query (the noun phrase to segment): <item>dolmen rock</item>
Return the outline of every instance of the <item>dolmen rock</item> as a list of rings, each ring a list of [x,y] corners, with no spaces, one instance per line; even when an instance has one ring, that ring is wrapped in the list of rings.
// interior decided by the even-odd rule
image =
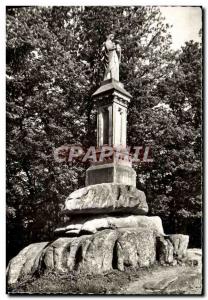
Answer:
[[[73,238],[59,238],[50,243],[38,243],[32,244],[25,248],[15,257],[10,262],[7,269],[7,274],[8,284],[12,285],[26,277],[41,274],[46,271],[52,270],[56,272],[67,273],[73,271],[96,274],[116,269],[123,270],[129,267],[147,267],[154,264],[156,258],[155,237],[154,232],[150,229],[145,228],[141,229],[134,229],[117,229],[116,230],[108,229],[98,232],[92,235],[85,235]]]
[[[175,256],[179,259],[183,259],[186,255],[188,245],[189,241],[189,237],[188,235],[178,234],[173,234],[169,235],[169,237],[170,240],[173,245],[174,251],[174,256]]]
[[[152,229],[156,236],[164,235],[164,232],[161,219],[157,216],[141,216],[137,215],[123,216],[101,215],[96,216],[84,217],[82,215],[72,218],[66,226],[58,228],[54,231],[57,235],[66,236],[77,236],[85,234],[92,234],[105,229],[129,228],[143,228]]]
[[[148,212],[148,207],[144,193],[133,186],[111,183],[103,183],[85,187],[70,194],[66,200],[63,212],[66,218],[64,224],[55,230],[55,237],[53,241],[32,244],[25,248],[15,257],[10,261],[7,270],[7,275],[8,285],[13,285],[27,277],[40,275],[47,271],[62,272],[60,273],[79,272],[97,274],[115,269],[122,271],[128,268],[132,268],[149,267],[157,261],[163,265],[173,265],[186,256],[189,238],[184,235],[166,235],[164,232],[161,219],[156,216],[145,216]],[[189,263],[194,260],[196,256],[194,252],[194,259],[189,258]]]
[[[188,254],[187,251],[189,241],[189,237],[188,235],[178,234],[169,234],[171,235],[158,236],[157,239],[157,250],[158,258],[157,258],[161,265],[176,265],[174,264],[185,262]]]
[[[158,261],[159,261],[161,265],[168,265],[173,264],[174,259],[173,255],[174,251],[174,248],[171,242],[168,237],[164,237],[160,236],[161,237],[157,237],[157,247]]]
[[[146,197],[144,193],[133,186],[120,184],[110,183],[102,183],[88,186],[77,190],[70,194],[68,198],[66,199],[64,212],[70,214],[86,214],[125,213],[136,215],[146,215],[148,212],[148,206],[146,201]]]
[[[50,271],[61,273],[78,272],[90,274],[98,274],[116,269],[123,271],[129,268],[134,268],[149,267],[157,261],[164,265],[172,265],[177,264],[177,257],[174,256],[174,246],[171,242],[171,237],[167,235],[162,236],[157,236],[156,231],[148,227],[127,228],[105,229],[89,235],[82,235],[78,237],[61,237],[51,242],[34,243],[28,246],[21,251],[9,263],[7,270],[7,277],[8,285],[10,286],[29,277],[35,276],[39,276],[45,272]],[[201,258],[201,253],[198,254],[197,249],[191,249],[187,251],[187,261],[190,265],[193,261],[193,265],[198,265],[198,262]]]

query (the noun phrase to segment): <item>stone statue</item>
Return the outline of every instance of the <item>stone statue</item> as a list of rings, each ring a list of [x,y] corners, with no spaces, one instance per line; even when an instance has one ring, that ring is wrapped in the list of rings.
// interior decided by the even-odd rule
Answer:
[[[119,41],[117,40],[114,41],[114,34],[109,34],[111,35],[108,35],[107,39],[103,46],[102,50],[103,54],[103,58],[102,59],[104,63],[105,69],[104,80],[111,79],[111,78],[116,80],[119,81],[119,65],[121,57],[121,48],[119,44]]]

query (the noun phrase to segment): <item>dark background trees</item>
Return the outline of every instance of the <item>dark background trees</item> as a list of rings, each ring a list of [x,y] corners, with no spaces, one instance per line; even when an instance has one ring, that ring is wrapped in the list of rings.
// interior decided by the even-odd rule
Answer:
[[[95,109],[91,96],[98,86],[103,77],[103,67],[101,63],[101,48],[107,34],[113,31],[122,44],[122,59],[120,69],[120,79],[133,97],[128,110],[128,145],[150,145],[152,149],[153,163],[134,166],[137,172],[137,186],[145,191],[151,214],[162,216],[166,233],[178,231],[191,234],[191,245],[199,248],[201,241],[201,64],[201,45],[190,40],[178,52],[171,49],[171,37],[168,31],[169,25],[164,22],[159,8],[149,7],[7,7],[7,226],[8,260],[29,243],[52,238],[54,229],[60,220],[60,211],[66,197],[72,191],[84,185],[86,166],[78,163],[71,166],[66,163],[61,164],[54,161],[53,153],[55,148],[65,144],[95,145],[96,135],[96,126]]]

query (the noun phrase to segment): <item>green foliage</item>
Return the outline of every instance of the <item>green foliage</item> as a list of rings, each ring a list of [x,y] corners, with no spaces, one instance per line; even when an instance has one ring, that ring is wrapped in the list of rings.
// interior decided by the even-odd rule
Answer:
[[[101,58],[101,48],[107,34],[112,31],[121,42],[122,48],[122,59],[120,69],[120,79],[133,97],[128,114],[128,145],[151,145],[155,162],[150,165],[141,164],[137,166],[138,186],[146,192],[152,214],[159,214],[166,220],[168,230],[173,224],[173,220],[177,220],[177,225],[185,220],[200,219],[201,205],[201,127],[201,51],[198,43],[188,42],[178,53],[170,49],[171,37],[168,31],[169,25],[165,23],[158,8],[150,7],[22,7],[11,8],[7,7],[7,171],[8,237],[9,249],[16,244],[9,256],[13,255],[23,246],[33,241],[51,239],[54,228],[60,220],[60,211],[66,197],[72,191],[84,185],[86,166],[79,164],[70,166],[66,163],[61,164],[54,161],[53,152],[59,145],[70,144],[95,145],[96,135],[96,125],[95,108],[91,96],[103,78],[103,67],[100,62]]]

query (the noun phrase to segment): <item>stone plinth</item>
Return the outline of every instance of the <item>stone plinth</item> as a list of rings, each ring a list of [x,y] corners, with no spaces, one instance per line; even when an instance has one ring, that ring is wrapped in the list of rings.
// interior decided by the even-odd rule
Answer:
[[[114,150],[117,148],[126,149],[127,106],[132,96],[125,90],[122,83],[113,79],[109,79],[102,82],[100,87],[95,92],[92,97],[97,107],[97,145],[100,149],[104,146],[111,146]],[[116,161],[113,159],[111,163],[104,161],[101,163],[92,165],[87,171],[86,176],[86,186],[97,184],[105,183],[126,184],[124,185],[136,186],[136,172],[132,169],[130,161]]]
[[[124,214],[145,215],[148,211],[148,207],[145,194],[141,191],[130,185],[107,183],[92,185],[77,190],[72,193],[68,197],[65,202],[65,207],[63,213],[70,215],[81,214],[87,215],[88,214],[108,214],[117,213]]]
[[[124,89],[124,85],[121,82],[111,78],[112,79],[105,80],[101,82],[101,86],[96,90],[92,96],[94,98],[98,97],[98,96],[107,94],[112,93],[118,93],[126,97],[126,101],[130,101],[129,99],[133,97]]]
[[[86,186],[97,184],[106,183],[114,183],[119,184],[130,185],[135,187],[136,185],[136,174],[135,170],[131,167],[127,165],[123,164],[109,163],[108,164],[94,165],[87,169],[86,174]]]
[[[97,144],[99,147],[105,144],[112,146],[117,146],[121,145],[125,147],[126,145],[126,134],[127,110],[127,106],[131,99],[131,95],[124,89],[123,84],[113,79],[109,79],[101,83],[101,85],[98,89],[92,96],[93,100],[94,100],[97,107]]]

